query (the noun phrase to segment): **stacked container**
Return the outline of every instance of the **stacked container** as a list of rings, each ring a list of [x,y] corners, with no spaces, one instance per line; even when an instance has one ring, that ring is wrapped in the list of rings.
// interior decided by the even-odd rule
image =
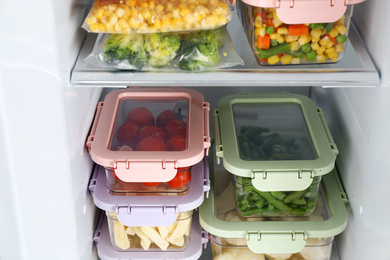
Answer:
[[[264,254],[268,254],[268,259],[290,259],[293,253],[299,252],[314,243],[323,243],[324,248],[331,248],[332,237],[345,229],[346,215],[343,201],[337,201],[327,192],[331,189],[336,192],[339,187],[336,182],[323,181],[321,187],[321,179],[334,170],[335,161],[338,151],[332,139],[321,110],[317,108],[312,100],[304,96],[284,93],[274,94],[243,94],[224,97],[218,103],[218,109],[213,111],[215,127],[216,160],[219,165],[222,157],[224,169],[215,166],[212,172],[213,195],[201,208],[200,219],[202,227],[208,232],[212,234],[213,256],[217,259],[245,258],[264,259]],[[329,259],[329,253],[320,258],[304,258],[304,251],[299,259]],[[339,212],[333,212],[334,205],[344,209]],[[243,255],[236,250],[229,251],[232,246],[240,248]],[[283,258],[275,254],[285,254]],[[251,252],[258,254],[250,257]]]
[[[132,88],[114,91],[106,96],[104,101],[98,104],[96,115],[87,144],[92,158],[97,164],[90,186],[90,190],[96,206],[105,211],[108,218],[101,220],[102,231],[98,232],[96,239],[99,256],[103,259],[119,259],[135,257],[153,259],[161,259],[159,253],[168,258],[196,259],[201,255],[202,233],[201,228],[192,222],[193,212],[203,201],[204,192],[209,190],[208,173],[208,164],[205,158],[210,144],[208,118],[209,104],[204,102],[201,94],[192,90],[184,90],[179,88],[153,89]],[[110,245],[101,245],[107,241],[109,236]],[[109,234],[100,239],[103,231]]]
[[[353,10],[353,5],[361,2],[365,0],[320,0],[316,1],[294,0],[238,0],[238,13],[248,40],[257,61],[261,65],[277,65],[300,64],[323,63],[334,63],[340,61],[346,48],[350,23]]]

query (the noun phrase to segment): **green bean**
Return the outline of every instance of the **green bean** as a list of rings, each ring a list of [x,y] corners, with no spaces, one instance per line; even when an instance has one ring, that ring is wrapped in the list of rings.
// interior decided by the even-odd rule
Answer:
[[[293,200],[301,198],[306,192],[306,190],[303,190],[299,191],[294,191],[287,195],[287,197],[283,199],[283,202],[286,203],[291,203]]]
[[[258,51],[257,55],[260,60],[264,59],[283,53],[289,52],[291,48],[289,43],[285,42],[283,43],[273,47],[271,47],[268,49],[257,49]]]
[[[271,193],[267,192],[263,192],[259,191],[260,195],[265,198],[268,202],[278,209],[282,211],[289,212],[291,212],[292,208],[287,205],[282,201],[277,200]]]

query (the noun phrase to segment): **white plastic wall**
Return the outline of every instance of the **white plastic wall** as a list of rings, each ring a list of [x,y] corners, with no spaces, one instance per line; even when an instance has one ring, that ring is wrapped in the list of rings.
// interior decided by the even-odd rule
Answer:
[[[95,226],[95,208],[87,189],[92,167],[92,163],[84,145],[96,103],[101,91],[97,89],[81,89],[69,88],[70,72],[77,55],[84,33],[79,27],[85,11],[85,4],[81,1],[1,1],[0,6],[0,86],[0,195],[0,260],[55,259],[97,259],[92,237]]]
[[[342,260],[369,259],[390,259],[390,222],[388,218],[390,211],[388,196],[388,192],[390,180],[390,162],[389,158],[390,136],[390,121],[389,117],[390,109],[390,50],[387,44],[390,40],[389,33],[390,18],[389,14],[390,6],[390,0],[367,0],[363,3],[356,5],[353,19],[377,66],[381,76],[381,86],[376,88],[355,88],[325,89],[313,88],[313,94],[324,109],[334,137],[340,151],[336,164],[339,170],[350,201],[349,207],[349,223],[347,229],[337,240]]]

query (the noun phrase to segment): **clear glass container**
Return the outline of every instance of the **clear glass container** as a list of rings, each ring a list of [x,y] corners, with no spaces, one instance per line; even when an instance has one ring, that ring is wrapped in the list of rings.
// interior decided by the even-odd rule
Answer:
[[[184,251],[189,242],[191,231],[192,211],[185,212],[179,213],[175,222],[168,226],[126,226],[119,222],[115,212],[106,212],[111,242],[117,251],[132,251],[136,252],[141,251]]]
[[[341,60],[347,46],[348,33],[354,6],[348,6],[344,15],[336,21],[329,23],[315,23],[285,24],[276,15],[276,8],[266,8],[250,5],[245,3],[240,0],[238,3],[238,13],[251,48],[259,65],[279,65],[316,64],[335,63]]]

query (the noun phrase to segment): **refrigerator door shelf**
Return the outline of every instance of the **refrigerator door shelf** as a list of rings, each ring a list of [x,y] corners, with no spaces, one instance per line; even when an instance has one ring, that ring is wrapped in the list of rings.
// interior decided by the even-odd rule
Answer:
[[[210,188],[210,183],[208,177],[208,160],[206,156],[201,162],[193,166],[192,170],[193,172],[190,188],[186,194],[181,196],[166,196],[162,195],[140,196],[120,196],[112,194],[107,187],[107,182],[104,168],[96,164],[89,186],[95,205],[99,208],[105,211],[114,212],[118,213],[118,218],[122,224],[129,226],[136,226],[155,225],[156,220],[165,222],[160,224],[172,224],[176,219],[178,212],[184,212],[192,210],[200,206],[204,199],[204,192],[208,197],[208,192]],[[144,218],[145,214],[149,214],[152,210],[154,218],[150,219]]]
[[[281,66],[262,66],[257,63],[236,12],[227,27],[235,48],[237,52],[244,61],[244,65],[200,73],[146,72],[110,70],[101,67],[93,66],[85,62],[85,58],[89,55],[95,43],[97,34],[87,34],[86,38],[71,74],[71,84],[76,87],[120,87],[124,88],[130,86],[181,86],[193,87],[216,86],[224,87],[229,86],[237,87],[242,86],[312,86],[335,87],[375,87],[380,85],[379,73],[355,28],[351,23],[347,46],[342,60],[334,64],[320,64]]]
[[[108,227],[107,218],[103,212],[101,212],[95,234],[93,239],[95,243],[99,257],[103,260],[109,260],[130,259],[135,260],[148,259],[148,260],[155,259],[168,259],[197,260],[202,254],[202,244],[206,245],[208,241],[207,236],[207,232],[202,231],[199,221],[198,212],[194,212],[192,217],[190,238],[188,244],[183,251],[170,252],[158,251],[141,251],[121,252],[116,250],[112,245]]]

